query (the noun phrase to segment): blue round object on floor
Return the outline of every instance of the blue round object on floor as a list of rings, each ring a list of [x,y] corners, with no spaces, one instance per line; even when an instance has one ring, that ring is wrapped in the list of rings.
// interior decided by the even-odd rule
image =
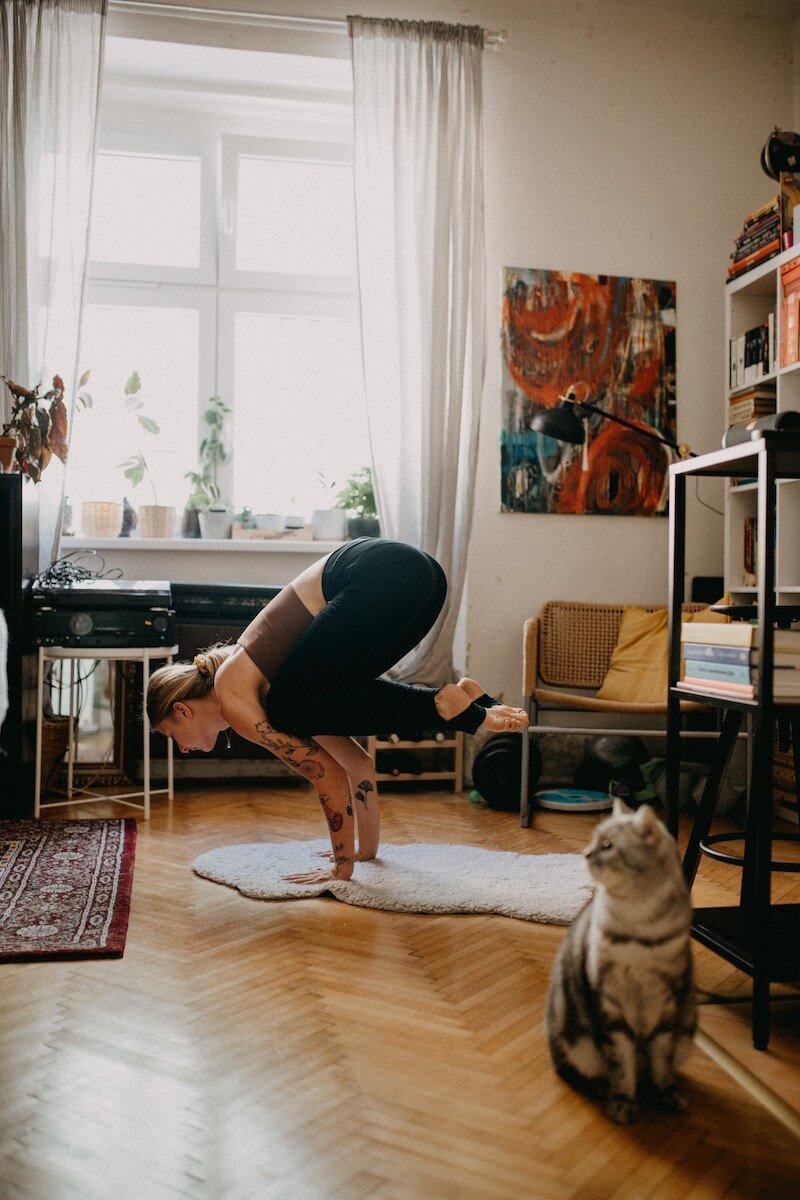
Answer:
[[[536,791],[536,804],[539,808],[566,811],[577,811],[586,812],[610,810],[613,805],[613,798],[607,793],[582,789],[565,789],[556,789]]]

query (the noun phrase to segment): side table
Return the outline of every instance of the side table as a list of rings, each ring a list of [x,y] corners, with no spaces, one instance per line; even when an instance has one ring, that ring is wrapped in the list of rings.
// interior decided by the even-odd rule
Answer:
[[[151,796],[166,793],[170,800],[174,795],[173,744],[171,738],[167,738],[167,787],[153,790],[150,783],[150,724],[145,707],[143,713],[143,790],[104,795],[72,784],[75,755],[75,670],[70,671],[67,779],[67,799],[41,804],[42,772],[42,740],[45,663],[56,661],[75,661],[88,658],[121,662],[140,662],[143,670],[143,694],[146,696],[152,662],[171,663],[179,648],[175,645],[170,647],[158,646],[136,647],[91,648],[40,646],[38,652],[37,679],[37,705],[34,818],[38,819],[42,811],[76,802],[73,796],[80,795],[80,803],[118,802],[142,811],[144,821],[150,819]],[[141,798],[143,803],[134,803]]]

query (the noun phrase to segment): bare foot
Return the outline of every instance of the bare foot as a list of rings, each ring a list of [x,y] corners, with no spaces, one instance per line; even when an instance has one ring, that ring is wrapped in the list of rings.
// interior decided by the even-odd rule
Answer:
[[[483,689],[473,680],[465,680],[477,690],[474,696],[459,684],[447,684],[436,694],[435,703],[440,716],[446,720],[452,720],[467,708],[476,696],[482,694]],[[526,728],[529,722],[528,714],[522,709],[498,704],[486,710],[485,717],[479,728],[491,732],[512,732]]]

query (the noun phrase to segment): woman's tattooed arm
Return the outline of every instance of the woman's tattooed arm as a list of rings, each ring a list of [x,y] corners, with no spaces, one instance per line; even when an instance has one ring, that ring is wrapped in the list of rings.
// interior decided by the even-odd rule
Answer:
[[[312,739],[288,735],[271,727],[260,704],[237,698],[224,704],[224,715],[238,733],[252,742],[263,746],[312,783],[319,796],[328,825],[333,855],[333,867],[286,877],[294,883],[320,882],[335,878],[346,879],[351,878],[355,856],[355,825],[347,772],[330,754]]]

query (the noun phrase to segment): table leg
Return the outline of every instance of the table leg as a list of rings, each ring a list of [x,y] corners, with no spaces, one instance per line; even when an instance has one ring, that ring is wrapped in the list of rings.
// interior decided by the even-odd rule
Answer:
[[[150,724],[147,711],[146,700],[149,681],[149,656],[146,650],[142,657],[143,667],[143,696],[145,700],[143,707],[143,769],[144,777],[143,781],[144,797],[144,821],[150,821]]]
[[[37,661],[37,698],[36,723],[35,774],[34,810],[34,818],[39,820],[40,814],[42,779],[42,752],[43,730],[43,691],[44,669],[44,648],[40,646],[38,650]]]
[[[73,793],[73,781],[75,737],[75,658],[62,660],[69,666],[69,706],[68,729],[68,760],[67,783],[67,797],[71,800]],[[61,682],[63,687],[63,666],[62,668]]]

